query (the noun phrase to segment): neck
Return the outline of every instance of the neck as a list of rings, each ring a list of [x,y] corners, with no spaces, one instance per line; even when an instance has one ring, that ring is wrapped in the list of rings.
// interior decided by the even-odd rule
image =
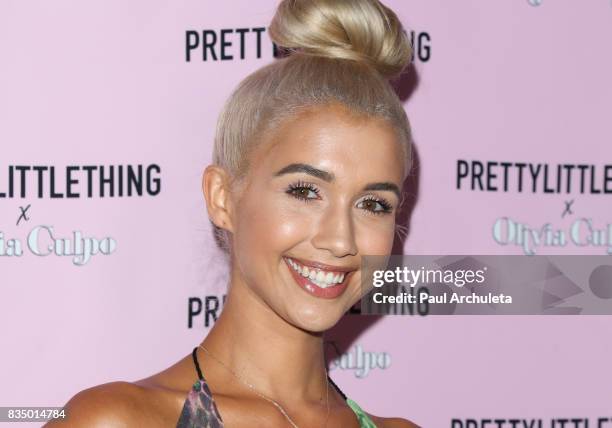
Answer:
[[[296,400],[315,401],[325,400],[327,384],[324,354],[323,334],[305,331],[287,322],[277,314],[250,289],[243,281],[233,278],[222,313],[209,333],[202,343],[210,352],[234,372],[253,385],[258,391],[271,397],[291,397]]]

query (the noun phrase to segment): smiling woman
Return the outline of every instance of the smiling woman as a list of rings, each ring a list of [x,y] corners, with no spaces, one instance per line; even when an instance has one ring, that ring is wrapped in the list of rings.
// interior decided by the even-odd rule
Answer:
[[[252,151],[252,165],[239,186],[239,193],[226,190],[229,179],[222,169],[214,165],[207,168],[204,179],[210,216],[215,224],[231,232],[229,245],[240,279],[263,305],[286,322],[310,332],[328,330],[360,297],[360,257],[364,254],[386,254],[391,251],[395,230],[395,213],[400,201],[395,189],[399,189],[403,175],[403,162],[395,131],[383,120],[354,116],[339,103],[313,108],[284,123],[264,142]],[[330,281],[344,273],[343,282],[322,288],[320,283],[331,274]],[[226,305],[231,304],[231,291]],[[300,276],[293,275],[298,268]],[[315,297],[333,297],[324,300]]]
[[[388,81],[408,64],[412,50],[396,14],[376,0],[286,0],[280,4],[269,31],[276,44],[289,49],[292,54],[249,75],[232,94],[219,118],[212,165],[204,170],[202,185],[209,217],[221,246],[229,254],[230,270],[227,299],[219,319],[199,346],[171,367],[138,382],[113,382],[82,391],[68,402],[71,426],[284,427],[414,427],[407,419],[377,417],[365,412],[357,403],[346,396],[327,374],[323,344],[324,335],[361,297],[361,256],[391,254],[402,185],[410,165],[410,131],[405,111]]]

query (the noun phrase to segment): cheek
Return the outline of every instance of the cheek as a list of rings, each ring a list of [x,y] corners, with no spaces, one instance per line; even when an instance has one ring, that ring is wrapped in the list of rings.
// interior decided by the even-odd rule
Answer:
[[[307,236],[313,218],[307,215],[306,211],[284,194],[280,194],[260,192],[259,198],[249,196],[241,201],[238,211],[238,218],[235,238],[238,248],[248,251],[247,256],[263,256],[269,251],[283,252],[295,245]]]
[[[389,221],[381,222],[377,224],[373,223],[364,222],[358,226],[357,242],[361,255],[383,255],[390,254],[392,250],[395,234],[395,222],[391,220]]]

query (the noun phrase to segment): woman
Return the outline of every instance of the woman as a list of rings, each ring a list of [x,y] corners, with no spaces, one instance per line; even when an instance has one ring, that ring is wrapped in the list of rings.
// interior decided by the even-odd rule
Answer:
[[[229,255],[231,265],[228,295],[222,314],[201,344],[170,368],[137,382],[112,382],[79,392],[67,403],[68,425],[94,427],[134,426],[221,427],[416,427],[406,419],[374,417],[361,409],[328,378],[324,357],[323,336],[361,296],[360,272],[361,256],[391,253],[402,186],[408,172],[410,132],[404,109],[387,81],[407,65],[412,51],[396,15],[376,0],[285,0],[280,4],[270,27],[271,38],[280,46],[290,49],[290,55],[249,75],[230,97],[219,119],[212,164],[205,169],[202,185],[208,212],[219,242]]]

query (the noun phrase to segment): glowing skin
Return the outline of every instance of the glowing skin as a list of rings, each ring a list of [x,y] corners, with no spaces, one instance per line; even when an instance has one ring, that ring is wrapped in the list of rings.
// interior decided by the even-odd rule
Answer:
[[[244,180],[232,189],[227,174],[219,167],[207,166],[203,183],[209,216],[216,225],[233,233],[233,240],[230,281],[227,299],[220,317],[202,343],[237,372],[249,374],[249,381],[269,397],[283,397],[283,405],[299,410],[304,426],[321,425],[322,398],[326,387],[322,332],[332,327],[361,296],[359,269],[362,255],[383,255],[391,253],[395,232],[395,220],[403,174],[402,148],[392,127],[385,121],[350,115],[341,105],[315,108],[286,122],[250,154],[250,167]],[[299,286],[284,257],[307,263],[320,263],[354,271],[346,273],[346,289],[333,299],[316,296]],[[232,401],[222,399],[244,393],[244,387],[209,359],[204,358],[204,370],[210,383],[218,388],[220,414],[241,414],[245,410],[237,406],[234,413]],[[332,415],[329,426],[352,426],[355,417],[340,396],[332,389],[330,396]],[[302,171],[306,164],[312,174]]]
[[[227,298],[220,316],[201,343],[235,373],[239,374],[259,392],[277,401],[300,427],[324,426],[327,388],[323,341],[323,332],[333,326],[361,296],[359,269],[362,255],[389,255],[393,244],[396,213],[403,174],[402,149],[391,126],[384,121],[352,116],[341,106],[316,107],[287,122],[261,142],[249,156],[250,167],[244,181],[233,187],[228,173],[218,166],[207,166],[203,178],[203,188],[209,217],[218,226],[232,232],[234,238]],[[190,352],[174,365],[156,374],[134,382],[111,382],[79,393],[67,403],[71,426],[115,426],[120,420],[124,426],[174,426],[196,375]],[[200,349],[197,357],[225,426],[253,426],[255,420],[268,427],[288,426],[287,420],[276,407],[256,394]],[[327,427],[359,427],[355,414],[334,388],[329,388],[330,415]],[[325,268],[336,273],[312,276],[324,287],[312,294],[306,281],[286,261],[287,257],[310,269]],[[371,417],[379,428],[401,427],[414,428],[414,424],[399,418]],[[342,273],[346,288],[335,288],[334,277],[338,282]]]
[[[393,129],[384,122],[351,117],[339,106],[311,112],[283,125],[272,137],[255,151],[246,181],[235,201],[234,238],[234,259],[231,288],[249,287],[252,296],[287,322],[308,331],[319,332],[329,329],[361,296],[359,271],[349,276],[347,289],[335,299],[317,298],[298,287],[283,256],[292,257],[305,262],[312,261],[355,270],[359,269],[362,255],[389,254],[393,243],[396,209],[399,203],[399,196],[392,190],[362,190],[373,183],[387,183],[401,188],[402,173],[401,150]],[[290,165],[305,164],[334,175],[333,179],[297,171],[278,174]]]
[[[336,324],[341,317],[361,296],[359,269],[362,255],[384,255],[390,253],[394,237],[396,213],[403,174],[402,150],[393,128],[384,121],[352,116],[340,105],[314,108],[285,123],[266,138],[249,155],[250,167],[244,181],[233,187],[226,171],[216,165],[207,167],[202,179],[209,217],[218,226],[233,233],[233,241],[229,288],[223,311],[201,344],[235,372],[240,374],[260,392],[277,400],[299,426],[323,426],[326,390],[323,332]],[[273,405],[257,396],[223,367],[200,350],[198,354],[202,370],[212,391],[217,406],[227,426],[249,426],[255,416],[270,426],[288,426],[284,417]],[[167,404],[167,420],[175,422],[195,376],[191,354],[187,356],[165,371],[134,383]],[[311,293],[287,262],[287,257],[315,268],[334,266],[331,270],[344,271],[346,289],[325,288],[324,292]],[[358,427],[355,415],[335,389],[329,388],[330,418],[327,426]],[[415,426],[394,424],[391,419],[372,417],[378,427]],[[334,281],[326,272],[317,280]]]

